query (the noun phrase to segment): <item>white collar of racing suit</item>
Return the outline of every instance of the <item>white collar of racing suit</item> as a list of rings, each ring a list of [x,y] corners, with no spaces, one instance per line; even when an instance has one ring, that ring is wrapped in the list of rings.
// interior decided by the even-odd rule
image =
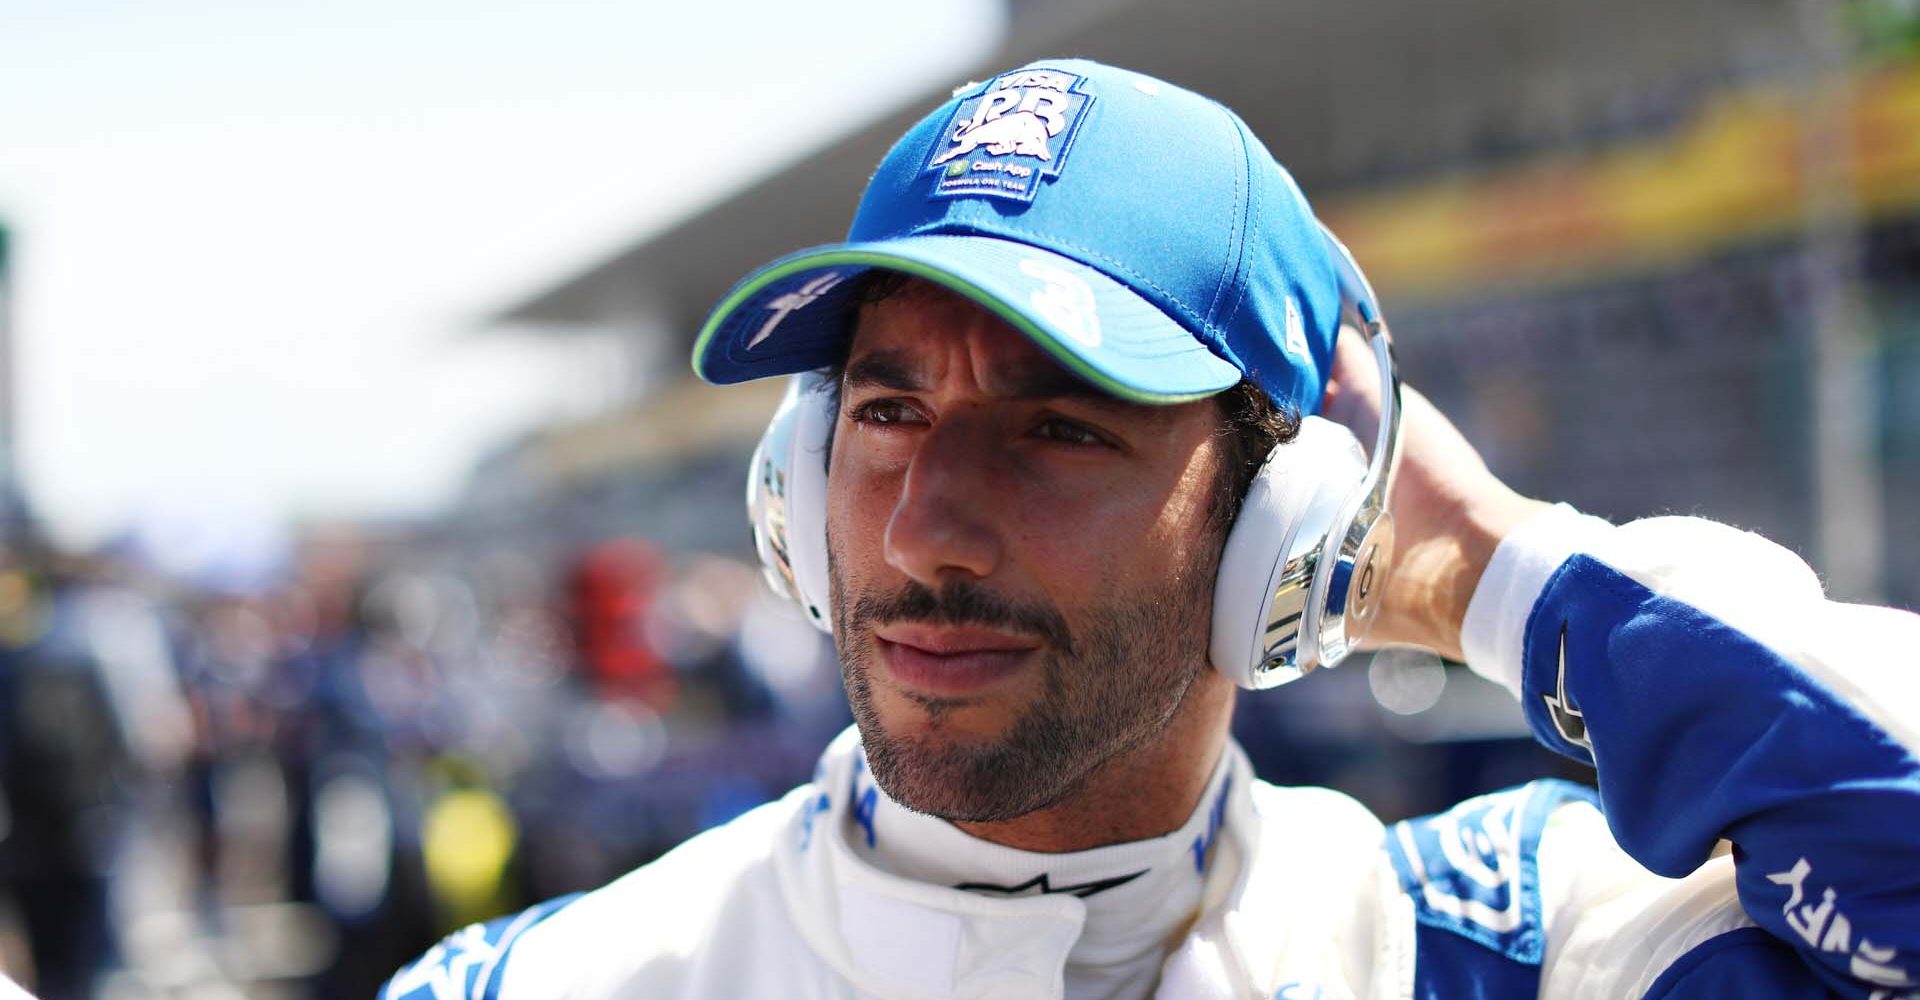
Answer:
[[[872,779],[865,775],[856,730],[849,728],[823,754],[805,804],[775,849],[776,866],[791,915],[812,948],[862,992],[884,998],[1020,996],[1064,1000],[1068,965],[1090,927],[1088,901],[1067,892],[1017,896],[981,893],[925,879],[949,876],[926,857],[881,860],[859,845],[880,804],[859,802]],[[1312,982],[1334,997],[1365,979],[1377,955],[1370,941],[1355,940],[1382,899],[1376,873],[1379,823],[1347,806],[1332,806],[1323,790],[1255,788],[1245,754],[1231,742],[1195,815],[1207,824],[1221,786],[1226,793],[1197,897],[1198,916],[1166,955],[1153,996],[1165,1000],[1267,996],[1288,982]],[[1191,840],[1184,825],[1171,851],[1183,852]],[[881,821],[911,830],[918,824],[882,814]],[[1128,854],[1104,847],[1104,863]],[[1139,858],[1165,848],[1147,841]],[[1352,824],[1352,831],[1326,829],[1327,823]]]

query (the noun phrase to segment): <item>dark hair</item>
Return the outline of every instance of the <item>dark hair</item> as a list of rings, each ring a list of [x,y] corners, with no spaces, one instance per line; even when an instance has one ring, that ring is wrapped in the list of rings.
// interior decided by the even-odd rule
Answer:
[[[1299,431],[1300,417],[1292,408],[1278,406],[1252,378],[1247,378],[1212,397],[1218,408],[1221,424],[1217,434],[1226,438],[1217,485],[1207,523],[1223,532],[1230,525],[1256,475],[1274,448],[1293,439]],[[875,269],[857,277],[851,290],[846,322],[851,329],[862,310],[896,296],[919,280],[905,273]],[[832,412],[838,413],[845,359],[845,351],[827,371],[825,391],[829,393]],[[842,342],[850,348],[852,338],[849,334]],[[830,454],[832,443],[830,430],[827,450]]]
[[[1210,512],[1210,522],[1222,530],[1232,523],[1254,479],[1275,447],[1294,439],[1300,428],[1300,416],[1290,408],[1281,408],[1251,378],[1243,378],[1239,383],[1213,397],[1219,409],[1222,423],[1219,433],[1227,439],[1213,506]]]

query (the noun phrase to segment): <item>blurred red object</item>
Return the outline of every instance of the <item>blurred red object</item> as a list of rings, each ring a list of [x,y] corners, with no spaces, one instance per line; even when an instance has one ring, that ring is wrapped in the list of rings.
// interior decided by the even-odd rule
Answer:
[[[580,661],[602,699],[637,699],[662,712],[670,709],[678,694],[678,681],[664,657],[649,643],[645,625],[649,611],[668,574],[667,560],[657,547],[641,539],[619,538],[593,545],[580,555],[567,574],[566,593]]]

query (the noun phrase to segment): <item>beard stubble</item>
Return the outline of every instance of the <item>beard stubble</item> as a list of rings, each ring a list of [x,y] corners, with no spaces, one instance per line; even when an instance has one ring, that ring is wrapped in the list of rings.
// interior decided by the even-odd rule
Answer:
[[[1011,600],[978,583],[954,579],[933,590],[911,580],[892,593],[850,592],[829,542],[829,571],[843,680],[872,774],[889,796],[910,809],[958,822],[996,822],[1024,815],[1067,799],[1104,765],[1151,741],[1169,726],[1207,662],[1206,652],[1216,551],[1198,565],[1146,586],[1098,595],[1074,622],[1046,602]],[[1000,740],[968,741],[943,732],[940,722],[955,700],[907,694],[927,715],[928,724],[921,733],[889,733],[874,702],[870,676],[878,664],[875,628],[896,621],[982,626],[1041,638],[1041,698],[1024,708]]]

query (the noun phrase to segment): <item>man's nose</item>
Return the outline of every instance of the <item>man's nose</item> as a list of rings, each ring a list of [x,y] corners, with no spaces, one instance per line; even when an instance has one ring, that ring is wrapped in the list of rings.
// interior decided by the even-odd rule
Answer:
[[[987,494],[992,445],[977,429],[956,425],[934,427],[926,433],[910,461],[884,537],[884,555],[889,565],[925,586],[935,589],[954,574],[983,579],[993,573],[1001,556],[1000,539],[992,527],[996,501]]]

